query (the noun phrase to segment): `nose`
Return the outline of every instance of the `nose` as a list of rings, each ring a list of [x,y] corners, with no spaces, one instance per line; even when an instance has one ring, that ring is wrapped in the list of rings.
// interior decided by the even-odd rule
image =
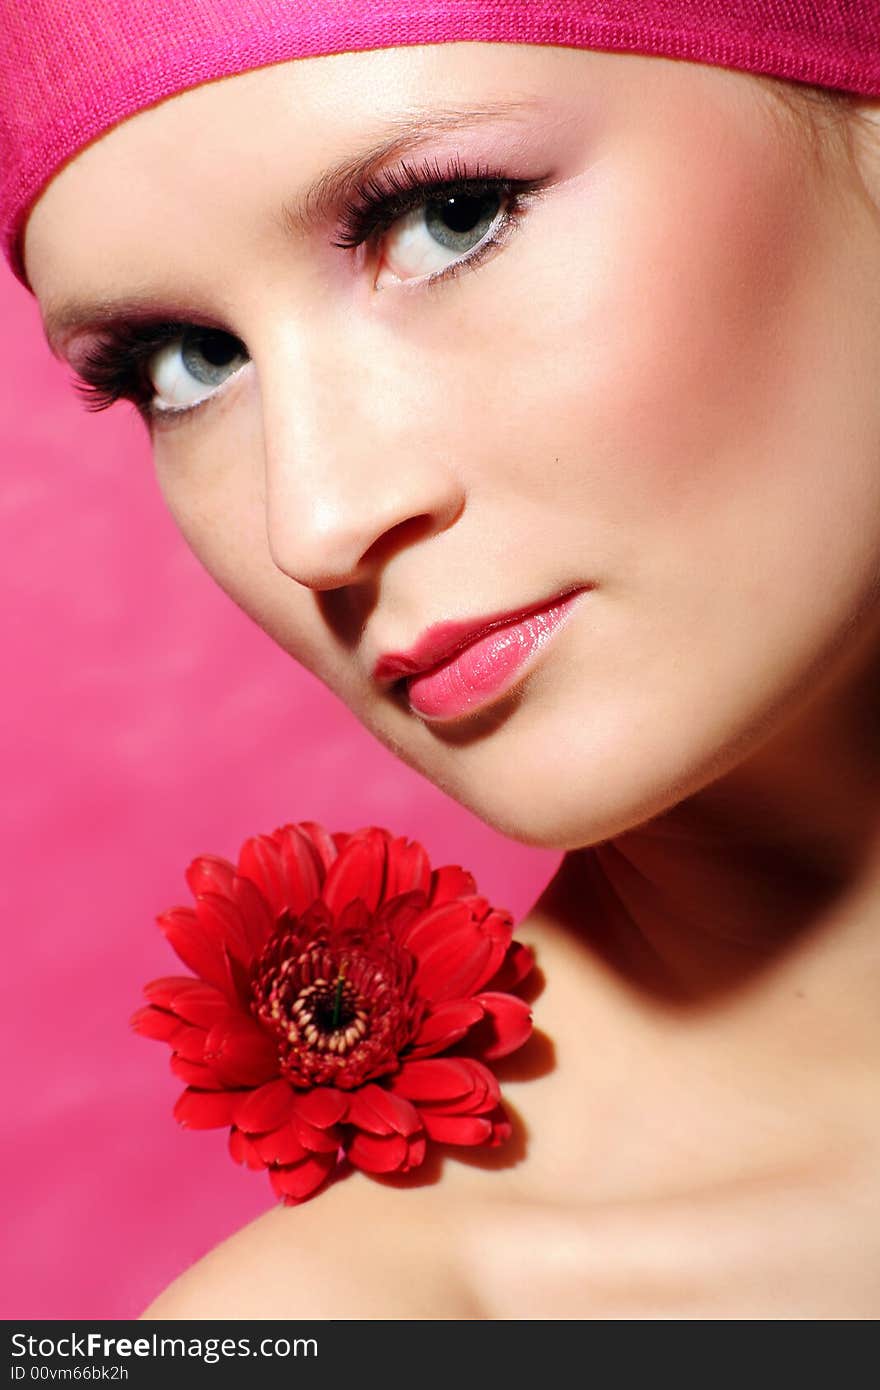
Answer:
[[[447,435],[448,403],[427,372],[401,362],[399,352],[340,356],[339,339],[324,350],[285,354],[285,365],[260,374],[264,440],[266,521],[269,549],[273,562],[285,575],[315,590],[330,590],[361,581],[402,544],[424,538],[451,525],[464,507],[463,488],[452,467]]]

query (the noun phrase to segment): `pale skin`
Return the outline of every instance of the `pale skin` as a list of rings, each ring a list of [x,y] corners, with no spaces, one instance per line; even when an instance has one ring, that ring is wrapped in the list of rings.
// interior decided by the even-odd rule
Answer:
[[[158,482],[183,535],[219,585],[401,758],[514,840],[567,851],[559,872],[516,933],[534,946],[545,985],[534,997],[535,1040],[497,1068],[516,1133],[500,1151],[436,1150],[420,1173],[381,1181],[356,1173],[299,1207],[273,1209],[190,1269],[150,1306],[144,1317],[875,1318],[880,1311],[880,115],[868,99],[849,139],[829,130],[818,148],[749,75],[652,57],[469,43],[303,60],[198,88],[128,120],[76,157],[48,187],[27,225],[26,268],[47,322],[64,302],[140,297],[160,314],[216,324],[246,345],[250,360],[195,411],[152,429]],[[443,107],[469,111],[515,100],[517,109],[423,138],[418,153],[443,161],[456,154],[515,178],[550,177],[504,244],[458,278],[424,282],[444,262],[426,231],[356,252],[332,246],[333,214],[307,231],[278,213],[328,169]],[[378,653],[408,647],[430,623],[526,606],[578,582],[595,587],[523,682],[484,713],[447,723],[425,721],[371,681]],[[55,347],[74,364],[95,329],[59,330]]]

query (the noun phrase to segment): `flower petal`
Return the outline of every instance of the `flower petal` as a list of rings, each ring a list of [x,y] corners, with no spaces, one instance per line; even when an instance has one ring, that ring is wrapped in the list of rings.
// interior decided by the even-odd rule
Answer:
[[[427,931],[422,924],[412,930],[403,943],[418,956],[417,988],[424,997],[433,1002],[466,997],[475,993],[495,974],[507,950],[512,929],[512,919],[509,914],[488,910],[480,921],[481,911],[486,907],[485,900],[470,899],[472,906],[466,917],[453,918],[454,909],[463,904],[448,904],[430,911],[426,916],[437,915],[429,922],[434,931]],[[445,918],[448,922],[448,930],[439,929]]]
[[[472,913],[468,903],[459,899],[427,907],[409,929],[401,934],[400,941],[417,958],[455,932],[463,930],[474,930]]]
[[[178,957],[203,980],[218,987],[225,994],[228,990],[228,972],[221,942],[207,932],[198,919],[195,911],[187,908],[173,908],[159,915],[156,920]]]
[[[476,882],[471,874],[459,866],[448,865],[436,869],[432,872],[429,893],[429,903],[433,906],[439,905],[452,899],[476,894]]]
[[[387,848],[387,867],[383,898],[388,899],[403,893],[415,890],[428,894],[431,886],[432,877],[428,855],[424,847],[417,841],[408,841],[404,836],[390,841]]]
[[[483,1018],[483,1005],[475,999],[460,999],[430,1006],[407,1053],[408,1057],[424,1057],[446,1049],[462,1038],[472,1026]]]
[[[276,919],[265,897],[258,887],[247,877],[236,875],[234,883],[234,900],[241,914],[243,928],[248,945],[250,959],[259,954],[275,927]]]
[[[396,1132],[405,1137],[409,1137],[419,1132],[421,1125],[419,1114],[414,1105],[407,1098],[392,1093],[382,1086],[371,1083],[352,1093],[349,1122],[371,1133],[385,1135]]]
[[[300,1142],[304,1148],[311,1152],[337,1153],[341,1142],[339,1131],[335,1127],[321,1128],[310,1124],[295,1110],[291,1121]]]
[[[355,1166],[365,1171],[378,1173],[399,1170],[409,1161],[409,1146],[405,1138],[399,1135],[380,1136],[358,1131],[347,1148],[348,1157]]]
[[[236,1162],[247,1165],[252,1170],[259,1170],[267,1166],[261,1158],[253,1140],[233,1125],[229,1137],[229,1150],[232,1157]]]
[[[457,1095],[441,1095],[439,1084],[434,1095],[419,1096],[416,1102],[421,1116],[429,1110],[433,1114],[483,1114],[492,1110],[500,1102],[500,1089],[497,1078],[482,1062],[470,1057],[448,1057],[413,1062],[401,1070],[400,1076],[411,1067],[415,1069],[443,1064],[456,1067],[460,1076],[466,1078],[467,1090]],[[403,1084],[410,1087],[414,1084],[408,1077]],[[424,1090],[421,1079],[417,1078],[415,1084]],[[394,1090],[399,1077],[393,1077],[392,1086]],[[463,1079],[458,1085],[465,1084]]]
[[[173,1073],[188,1085],[202,1090],[219,1091],[225,1089],[210,1067],[190,1061],[179,1054],[173,1053],[170,1059],[170,1067]]]
[[[240,1087],[257,1086],[274,1078],[278,1073],[278,1056],[276,1047],[272,1040],[255,1021],[243,1015],[233,1016],[211,1028],[205,1039],[204,1058],[227,1087]]]
[[[300,821],[298,825],[299,830],[309,838],[317,854],[323,872],[322,881],[330,867],[338,856],[339,850],[339,838],[348,838],[345,836],[331,835],[324,826],[319,823],[311,821]]]
[[[492,1136],[489,1142],[490,1147],[496,1147],[507,1140],[510,1136],[512,1132],[512,1125],[509,1120],[505,1117],[499,1107],[500,1118],[496,1120],[490,1115],[485,1117],[492,1123]]]
[[[241,912],[237,904],[215,893],[201,893],[196,900],[196,914],[204,931],[223,945],[230,956],[246,965],[250,964],[252,955]]]
[[[215,998],[222,998],[218,991],[190,975],[185,976],[166,976],[153,979],[144,985],[144,994],[149,1001],[159,1007],[174,1011],[175,1000],[181,995],[191,990],[209,990]]]
[[[295,1126],[292,1120],[273,1132],[258,1136],[252,1140],[257,1153],[265,1164],[288,1164],[297,1162],[307,1157],[309,1152],[300,1140]]]
[[[289,825],[276,833],[284,884],[285,905],[292,915],[300,915],[319,895],[325,878],[325,870],[312,839],[296,825]]]
[[[255,884],[267,902],[273,918],[277,917],[286,906],[285,884],[279,847],[270,836],[259,835],[246,840],[239,853],[238,873]]]
[[[130,1025],[134,1031],[147,1038],[173,1044],[174,1037],[185,1025],[174,1015],[151,1005],[146,1005],[136,1011],[130,1018]]]
[[[402,1170],[407,1171],[420,1165],[424,1160],[427,1147],[424,1131],[420,1131],[417,1135],[412,1136],[409,1140],[409,1150],[407,1167]]]
[[[310,1124],[320,1128],[326,1128],[341,1121],[345,1117],[349,1103],[346,1094],[330,1086],[321,1086],[307,1092],[298,1092],[295,1097],[296,1105],[296,1112]]]
[[[387,930],[402,944],[404,936],[424,914],[428,906],[425,894],[417,890],[392,897],[384,902],[374,916],[375,931]]]
[[[190,977],[167,977],[150,982],[145,988],[145,995],[157,1006],[171,1011],[180,1019],[192,1025],[207,1029],[223,1018],[234,1016],[234,1012],[227,997],[214,986]]]
[[[313,1194],[322,1184],[335,1166],[336,1158],[332,1155],[319,1155],[315,1154],[292,1167],[280,1167],[270,1169],[270,1180],[276,1194],[286,1202],[295,1202],[304,1200]]]
[[[194,897],[205,892],[219,895],[229,898],[233,897],[233,886],[235,875],[235,867],[229,860],[218,856],[202,855],[193,860],[186,871],[185,877]]]
[[[371,912],[375,911],[383,896],[386,865],[386,838],[377,828],[369,828],[351,836],[329,870],[321,892],[322,899],[334,914],[339,913],[353,898],[360,898]]]
[[[354,898],[343,905],[339,910],[336,916],[336,925],[337,939],[342,936],[351,937],[363,936],[368,930],[373,916],[366,904],[361,898]]]
[[[470,1035],[468,1049],[484,1060],[494,1060],[509,1054],[524,1044],[532,1032],[532,1015],[528,1004],[520,998],[509,994],[483,991],[475,999],[485,1010],[484,1024]]]
[[[472,933],[462,931],[434,948],[421,960],[416,976],[416,987],[422,996],[433,1002],[440,1002],[468,996],[477,990],[494,967],[492,942],[486,938],[474,939]]]
[[[383,1116],[381,1112],[370,1105],[367,1093],[370,1087],[364,1087],[352,1092],[349,1104],[347,1122],[361,1130],[374,1134],[383,1135],[390,1135],[396,1132],[396,1126]]]
[[[485,984],[494,991],[509,992],[514,991],[533,969],[535,961],[534,954],[531,948],[518,941],[511,941],[504,959],[495,976]]]
[[[223,1127],[232,1123],[234,1107],[240,1096],[241,1092],[223,1091],[204,1091],[188,1088],[179,1097],[173,1112],[175,1118],[185,1128],[200,1129]]]
[[[175,1037],[174,1046],[175,1052],[192,1062],[200,1063],[204,1062],[204,1047],[206,1036],[205,1030],[183,1024]]]
[[[249,966],[224,947],[224,963],[226,967],[226,994],[238,1009],[245,1011],[249,1008],[251,996],[250,991],[250,983]]]
[[[235,1109],[234,1121],[238,1127],[250,1134],[264,1133],[275,1130],[291,1118],[294,1106],[294,1093],[287,1080],[280,1079],[269,1082],[250,1092],[238,1093],[240,1097]]]
[[[390,1079],[389,1087],[393,1093],[414,1101],[445,1101],[463,1099],[473,1095],[474,1080],[467,1058],[433,1058],[406,1062],[397,1074]]]
[[[492,1125],[488,1118],[473,1116],[435,1115],[423,1112],[423,1120],[425,1131],[430,1139],[439,1142],[461,1145],[478,1145],[486,1142],[492,1137]]]

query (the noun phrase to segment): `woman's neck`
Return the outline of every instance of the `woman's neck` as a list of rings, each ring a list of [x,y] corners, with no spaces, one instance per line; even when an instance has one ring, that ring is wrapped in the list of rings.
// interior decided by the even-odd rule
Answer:
[[[815,693],[786,730],[737,769],[648,823],[597,845],[570,853],[516,935],[534,947],[544,984],[533,1003],[536,1029],[550,1040],[540,1074],[530,1079],[514,1069],[502,1083],[522,1121],[524,1149],[532,1160],[508,1176],[534,1195],[578,1191],[586,1201],[774,1171],[846,1162],[876,1140],[880,1076],[880,660]]]

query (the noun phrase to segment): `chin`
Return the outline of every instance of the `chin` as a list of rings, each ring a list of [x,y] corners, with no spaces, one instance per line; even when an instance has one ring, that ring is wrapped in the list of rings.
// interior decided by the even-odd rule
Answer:
[[[500,834],[533,848],[563,852],[588,848],[645,825],[728,772],[745,758],[762,725],[754,716],[745,722],[735,704],[717,702],[713,719],[706,719],[704,692],[663,692],[650,683],[586,700],[577,671],[570,698],[559,690],[521,690],[477,717],[454,725],[424,725],[409,715],[393,730],[373,724],[373,732],[404,762]]]
[[[452,798],[502,835],[530,847],[563,852],[585,848],[621,834],[649,820],[680,800],[684,790],[676,778],[662,778],[656,758],[652,765],[634,756],[632,748],[624,758],[618,748],[603,758],[569,744],[532,753],[521,742],[507,750],[495,749],[479,763],[460,763],[439,777],[422,768],[418,769]]]
[[[687,719],[647,721],[644,709],[627,708],[616,700],[604,719],[598,706],[588,722],[580,712],[573,721],[559,719],[550,738],[545,727],[512,724],[483,743],[475,742],[448,758],[437,758],[417,769],[485,823],[507,837],[534,848],[565,852],[588,848],[643,826],[729,772],[744,756],[743,740],[731,737],[732,730],[698,727]]]
[[[621,834],[650,819],[663,808],[662,804],[647,808],[644,801],[612,804],[607,795],[590,796],[589,792],[573,786],[562,792],[532,786],[528,794],[505,796],[495,787],[491,796],[470,795],[455,797],[481,820],[512,840],[534,848],[565,852],[586,848]]]

